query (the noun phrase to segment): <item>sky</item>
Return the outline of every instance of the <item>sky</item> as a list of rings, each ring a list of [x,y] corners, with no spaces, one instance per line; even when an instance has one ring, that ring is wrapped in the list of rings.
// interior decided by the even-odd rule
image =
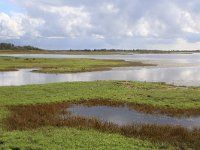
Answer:
[[[55,1],[47,0],[0,0],[0,42],[9,42],[18,45],[30,45],[47,49],[99,49],[103,48],[112,49],[151,49],[174,50],[193,50],[200,49],[200,0],[53,0]]]

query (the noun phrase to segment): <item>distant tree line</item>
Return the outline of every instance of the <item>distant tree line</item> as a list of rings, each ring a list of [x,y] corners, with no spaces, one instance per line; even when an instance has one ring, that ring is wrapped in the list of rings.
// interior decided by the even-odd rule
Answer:
[[[112,52],[128,52],[132,53],[130,52],[135,53],[167,53],[182,52],[200,52],[200,50],[161,50],[155,49],[157,50],[140,49],[130,49],[132,50],[124,49],[89,49],[79,50],[69,49],[71,50],[67,50],[72,52],[75,51],[77,51],[82,52],[80,51],[91,52],[99,52],[97,51],[102,52],[107,52],[105,51]],[[62,50],[65,51],[66,51],[66,50]]]
[[[0,50],[42,50],[36,47],[30,46],[15,46],[14,44],[10,43],[0,43]]]

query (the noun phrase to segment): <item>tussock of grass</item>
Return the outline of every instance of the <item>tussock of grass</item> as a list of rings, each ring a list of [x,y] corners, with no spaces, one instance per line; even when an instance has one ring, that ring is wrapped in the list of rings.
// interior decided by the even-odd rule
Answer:
[[[117,133],[123,135],[127,137],[138,137],[144,140],[149,140],[155,143],[163,143],[170,144],[177,147],[181,149],[191,148],[198,149],[200,145],[199,141],[200,137],[200,129],[195,129],[190,131],[184,128],[180,127],[165,126],[151,125],[136,125],[136,124],[124,126],[120,126],[110,123],[106,123],[95,119],[91,119],[80,117],[71,117],[70,115],[64,119],[60,116],[66,115],[65,109],[71,104],[69,103],[61,103],[59,104],[48,104],[32,105],[16,106],[8,107],[12,115],[5,120],[7,128],[10,130],[23,130],[41,128],[41,127],[50,126],[60,127],[64,126],[71,127],[75,127],[81,129],[94,129],[102,132],[109,133]],[[88,104],[92,106],[92,103]],[[114,104],[117,105],[119,104]]]
[[[4,57],[0,57],[0,71],[12,71],[16,70],[20,68],[42,68],[38,70],[36,70],[36,72],[49,73],[66,73],[71,72],[69,73],[81,72],[96,71],[111,70],[113,66],[114,67],[118,67],[139,66],[152,66],[149,64],[145,64],[141,62],[129,62],[122,60],[105,60],[85,59],[65,59],[45,58],[24,58]]]

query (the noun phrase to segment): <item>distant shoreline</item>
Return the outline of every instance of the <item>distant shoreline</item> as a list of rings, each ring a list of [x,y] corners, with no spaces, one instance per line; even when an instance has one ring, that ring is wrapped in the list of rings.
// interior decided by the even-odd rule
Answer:
[[[78,55],[85,55],[83,54],[92,55],[108,55],[119,54],[123,55],[132,54],[186,54],[199,53],[200,51],[200,50],[156,50],[138,49],[133,49],[129,50],[121,49],[88,49],[78,50],[74,49],[64,50],[52,50],[42,49],[37,47],[31,46],[15,46],[14,44],[10,43],[0,43],[0,54],[59,54]]]
[[[154,50],[156,51],[150,51],[146,50],[144,52],[143,50],[139,51],[123,50],[30,50],[26,49],[28,50],[0,50],[0,54],[58,54],[75,55],[123,55],[140,54],[185,54],[200,53],[200,51],[160,51]]]

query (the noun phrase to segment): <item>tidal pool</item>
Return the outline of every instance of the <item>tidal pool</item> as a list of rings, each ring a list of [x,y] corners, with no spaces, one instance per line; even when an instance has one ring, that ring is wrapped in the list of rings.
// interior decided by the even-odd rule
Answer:
[[[75,116],[98,119],[105,122],[109,122],[120,125],[141,124],[149,124],[162,125],[179,126],[190,129],[196,128],[200,128],[200,117],[182,117],[176,118],[178,117],[172,117],[164,115],[156,114],[148,114],[140,112],[137,111],[133,109],[129,109],[128,107],[123,106],[119,107],[103,106],[94,106],[74,105],[70,106],[72,107],[67,108],[67,111],[71,112],[70,116]]]
[[[13,86],[33,84],[43,84],[57,82],[66,82],[85,81],[108,80],[128,80],[137,81],[160,82],[164,82],[168,84],[180,85],[187,86],[200,86],[200,67],[172,67],[168,68],[150,67],[144,67],[136,68],[132,67],[128,67],[126,68],[118,68],[108,71],[87,72],[81,73],[77,73],[55,74],[51,74],[31,72],[34,69],[21,69],[18,71],[4,72],[0,72],[0,86]]]

